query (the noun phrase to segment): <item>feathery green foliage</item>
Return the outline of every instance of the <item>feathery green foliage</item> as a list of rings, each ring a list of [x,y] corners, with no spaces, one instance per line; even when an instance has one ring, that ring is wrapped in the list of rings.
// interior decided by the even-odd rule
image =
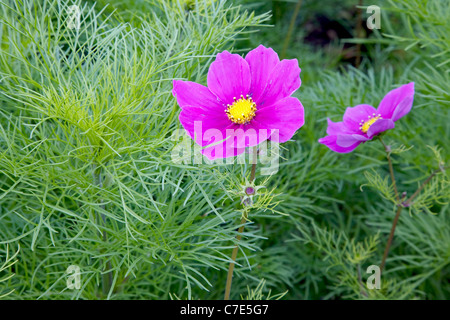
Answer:
[[[236,163],[172,161],[181,143],[178,105],[171,94],[173,78],[205,83],[208,68],[217,53],[226,50],[243,53],[261,43],[280,52],[294,2],[202,1],[78,1],[0,0],[0,247],[0,296],[4,299],[223,299],[227,270],[242,214],[241,192],[251,169],[247,161]],[[319,48],[307,43],[307,16],[315,14],[332,15],[336,10],[353,9],[351,2],[332,1],[326,6],[304,1],[286,57],[300,60],[302,86],[296,94],[305,106],[306,122],[291,140],[281,146],[279,171],[270,176],[261,175],[264,168],[258,165],[255,185],[264,187],[254,200],[239,248],[231,298],[240,299],[449,299],[450,291],[449,181],[448,177],[450,122],[448,64],[450,60],[448,34],[449,7],[445,0],[421,1],[395,0],[382,2],[382,28],[361,41],[366,47],[360,69],[349,65],[341,54],[342,42]],[[350,154],[335,154],[316,141],[325,134],[326,117],[338,122],[345,108],[364,102],[376,106],[387,91],[411,80],[417,84],[413,110],[382,138],[390,147],[398,189],[410,197],[427,177],[437,172],[408,208],[402,211],[382,279],[381,290],[367,290],[367,266],[379,265],[396,210],[395,197],[384,150],[378,141],[363,144]],[[71,264],[81,267],[81,289],[73,290],[66,287],[67,269]],[[80,7],[80,28],[69,28],[72,17],[71,4]],[[112,287],[102,292],[102,283],[111,276]],[[194,143],[189,140],[188,147],[194,152]]]

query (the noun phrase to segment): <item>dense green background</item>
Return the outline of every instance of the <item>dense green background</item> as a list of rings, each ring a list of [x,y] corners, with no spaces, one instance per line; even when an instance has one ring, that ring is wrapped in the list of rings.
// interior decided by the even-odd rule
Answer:
[[[298,58],[303,86],[295,93],[305,107],[306,123],[283,148],[279,171],[268,179],[257,172],[256,184],[265,184],[267,193],[257,198],[240,245],[231,298],[334,299],[449,299],[450,266],[449,189],[447,175],[439,172],[410,209],[403,210],[379,290],[362,290],[358,278],[365,284],[367,266],[379,264],[395,212],[385,153],[379,141],[363,144],[350,154],[335,154],[316,141],[325,134],[327,117],[340,122],[344,109],[364,102],[376,106],[386,93],[397,86],[414,80],[416,92],[413,110],[383,137],[396,153],[392,155],[399,190],[410,195],[431,172],[449,161],[450,110],[450,4],[445,0],[409,0],[381,1],[381,29],[370,31],[365,26],[367,1],[301,1],[297,16],[291,19],[298,1],[155,1],[76,1],[83,13],[79,31],[67,29],[67,1],[0,1],[0,16],[0,295],[5,299],[222,299],[228,265],[242,211],[238,191],[249,171],[248,165],[174,164],[170,154],[178,142],[172,135],[181,126],[178,120],[179,108],[171,94],[172,78],[186,79],[205,84],[208,66],[219,51],[226,50],[244,54],[260,44],[272,47],[284,58]],[[66,289],[66,270],[71,264],[81,267],[82,289]],[[102,293],[102,273],[111,268],[115,288]],[[357,5],[363,5],[359,32]]]

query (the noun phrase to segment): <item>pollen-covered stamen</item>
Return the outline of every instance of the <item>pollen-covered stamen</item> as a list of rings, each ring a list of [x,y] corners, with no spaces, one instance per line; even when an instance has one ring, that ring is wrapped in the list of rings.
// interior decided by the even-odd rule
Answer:
[[[381,115],[382,114],[375,115],[377,114],[373,113],[372,116],[368,115],[368,120],[361,120],[359,124],[360,124],[359,130],[360,129],[363,133],[367,133],[370,127],[378,120],[382,118]]]
[[[254,118],[256,110],[256,105],[253,101],[252,98],[247,95],[245,98],[242,94],[239,99],[234,98],[234,102],[230,105],[227,105],[227,109],[225,111],[228,117],[233,123],[240,124],[245,124],[250,122]]]

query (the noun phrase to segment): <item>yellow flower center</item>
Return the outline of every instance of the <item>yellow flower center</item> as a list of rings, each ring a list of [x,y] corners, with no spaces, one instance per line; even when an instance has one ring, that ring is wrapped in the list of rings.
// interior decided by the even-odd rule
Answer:
[[[369,129],[377,120],[381,118],[381,115],[375,116],[375,112],[373,115],[374,116],[368,116],[368,120],[361,120],[359,129],[364,133],[367,133]]]
[[[231,105],[227,105],[227,109],[225,111],[228,117],[233,123],[240,124],[245,124],[250,122],[254,118],[256,109],[256,105],[253,101],[252,98],[247,95],[245,99],[241,94],[241,98],[237,100],[234,97],[234,101]]]

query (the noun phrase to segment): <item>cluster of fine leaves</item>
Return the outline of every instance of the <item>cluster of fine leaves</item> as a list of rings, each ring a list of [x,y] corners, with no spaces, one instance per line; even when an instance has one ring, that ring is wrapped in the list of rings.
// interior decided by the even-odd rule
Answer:
[[[240,214],[232,204],[221,208],[225,195],[220,179],[211,174],[215,166],[178,164],[172,161],[171,152],[177,142],[170,137],[179,126],[177,105],[171,94],[172,79],[205,80],[205,71],[217,52],[231,47],[235,39],[250,27],[260,25],[268,18],[267,14],[255,15],[229,3],[200,1],[190,8],[177,1],[149,1],[139,16],[109,8],[101,9],[83,1],[75,2],[81,13],[79,28],[68,28],[73,1],[3,1],[1,7],[1,47],[0,174],[0,243],[22,248],[14,275],[5,285],[16,290],[8,297],[81,299],[104,298],[168,298],[170,293],[190,298],[193,292],[207,292],[219,281],[207,275],[207,270],[227,270],[228,247],[232,247],[236,231],[233,224]],[[72,265],[80,267],[82,287],[78,290],[68,290],[66,269]],[[105,293],[100,289],[104,273],[112,275],[113,286]],[[249,230],[246,247],[254,248],[257,237]]]

